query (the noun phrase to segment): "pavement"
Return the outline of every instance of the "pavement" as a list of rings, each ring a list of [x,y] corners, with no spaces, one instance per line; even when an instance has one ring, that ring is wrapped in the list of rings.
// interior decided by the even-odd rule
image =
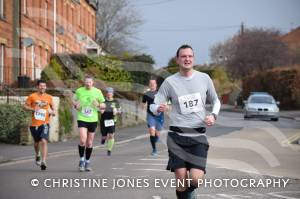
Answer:
[[[0,143],[0,164],[17,161],[25,160],[30,159],[34,159],[33,146],[29,145],[24,146],[22,145],[16,145]],[[146,128],[146,124],[142,124],[136,126],[128,127],[121,129],[117,129],[117,133],[116,144],[123,144],[124,142],[128,142],[133,140],[148,136]],[[53,143],[49,143],[49,156],[54,156],[61,153],[68,153],[72,152],[77,153],[77,147],[79,140],[78,138],[75,138],[67,140]],[[300,110],[295,111],[280,111],[280,117],[293,120],[300,121]],[[222,111],[231,112],[241,112],[244,111],[240,108],[235,108],[234,106],[226,105],[222,105]],[[95,136],[94,145],[95,148],[104,148],[105,146],[100,144],[100,132],[98,131]],[[291,143],[295,140],[300,140],[300,134],[297,134],[297,137],[290,141]]]
[[[0,143],[0,164],[2,164],[30,159],[34,160],[34,151],[32,145],[16,145],[10,144]],[[117,136],[116,137],[116,145],[125,143],[133,140],[142,138],[148,136],[146,126],[146,124],[140,124],[142,125],[133,126],[120,129],[116,129]],[[57,142],[49,143],[48,150],[48,157],[55,156],[58,154],[65,153],[77,153],[78,149],[79,138],[73,138],[68,140]],[[94,141],[94,148],[105,148],[105,145],[100,145],[100,134],[99,129],[96,133]]]

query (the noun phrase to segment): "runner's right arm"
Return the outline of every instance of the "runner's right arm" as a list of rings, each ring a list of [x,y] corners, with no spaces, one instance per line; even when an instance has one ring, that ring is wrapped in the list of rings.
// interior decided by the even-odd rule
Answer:
[[[105,99],[101,91],[99,89],[99,94],[98,99],[99,103],[98,107],[101,113],[103,113],[104,112],[106,107],[105,100]]]
[[[34,112],[35,110],[36,109],[31,107],[32,100],[31,96],[28,96],[25,102],[24,107],[25,110]]]
[[[151,111],[156,115],[160,114],[161,112],[165,112],[167,109],[167,103],[169,100],[168,88],[168,84],[165,80],[159,89],[156,95],[155,94],[154,104],[151,104],[150,107],[150,111]]]
[[[76,90],[75,94],[73,96],[72,103],[73,107],[77,110],[80,110],[81,106],[80,107],[80,102],[79,102],[77,90]]]

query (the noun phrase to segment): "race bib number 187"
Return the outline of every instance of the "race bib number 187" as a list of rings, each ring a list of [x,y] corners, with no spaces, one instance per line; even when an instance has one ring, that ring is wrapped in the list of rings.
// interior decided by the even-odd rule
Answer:
[[[199,112],[203,110],[203,104],[202,102],[200,93],[193,93],[195,94],[191,94],[178,97],[178,99],[182,115],[183,114],[187,114],[195,112]]]

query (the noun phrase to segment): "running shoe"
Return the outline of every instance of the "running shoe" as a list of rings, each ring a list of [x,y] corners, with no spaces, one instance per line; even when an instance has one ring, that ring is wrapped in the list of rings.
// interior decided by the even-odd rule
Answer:
[[[196,199],[196,197],[195,190],[192,191],[187,193],[187,199]]]
[[[111,151],[108,150],[107,152],[107,156],[111,156]]]
[[[87,172],[92,171],[92,169],[90,165],[90,162],[87,162],[86,160],[85,165],[85,171],[89,171]]]
[[[154,148],[151,154],[153,156],[159,155],[157,153],[157,152],[156,148],[155,150]]]
[[[79,163],[79,171],[81,172],[85,171],[85,161],[80,160]]]
[[[42,169],[40,170],[46,170],[47,167],[45,162],[41,162],[40,168]]]
[[[101,139],[101,144],[104,145],[106,140],[105,139]]]
[[[41,166],[41,157],[40,156],[36,156],[35,160],[35,164],[38,166]]]

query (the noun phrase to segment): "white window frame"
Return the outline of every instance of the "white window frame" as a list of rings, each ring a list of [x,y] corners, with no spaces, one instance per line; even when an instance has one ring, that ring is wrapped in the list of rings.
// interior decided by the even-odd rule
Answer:
[[[38,67],[41,67],[41,59],[42,53],[41,55],[42,51],[42,47],[40,46],[38,46],[38,50],[39,54],[37,55],[38,59]]]
[[[27,14],[27,0],[23,0],[23,14]]]
[[[32,74],[31,77],[32,80],[35,80],[35,70],[34,57],[35,59],[34,45],[32,45],[31,48],[31,71],[32,69],[31,74]]]
[[[24,63],[23,68],[23,72],[24,74],[22,75],[26,75],[27,71],[27,58],[26,60],[27,56],[27,51],[26,53],[27,50],[25,46],[23,48],[24,53],[23,51],[23,57],[24,61],[23,61]]]
[[[0,44],[0,83],[3,83],[4,81],[4,51],[5,47],[4,49],[4,44]]]

